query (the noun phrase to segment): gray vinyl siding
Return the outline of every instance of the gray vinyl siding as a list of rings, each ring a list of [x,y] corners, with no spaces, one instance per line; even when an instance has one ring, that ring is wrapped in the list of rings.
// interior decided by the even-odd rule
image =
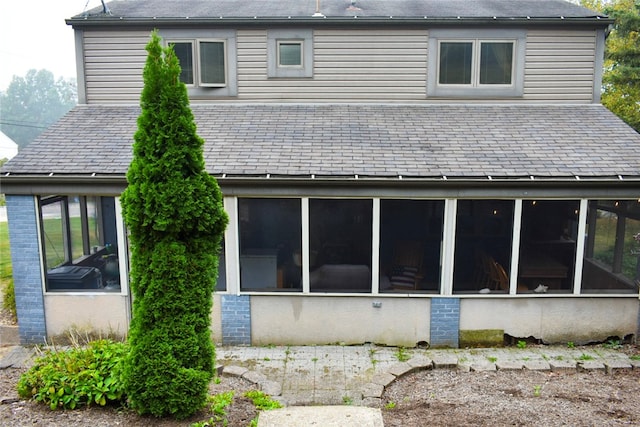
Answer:
[[[267,78],[266,57],[267,31],[238,31],[239,100],[279,101],[368,101],[421,100],[425,99],[425,87],[427,32],[402,30],[381,32],[373,30],[315,30],[313,38],[314,68],[312,78]]]
[[[267,29],[237,30],[237,61],[238,97],[211,98],[217,100],[248,102],[427,102],[426,91],[428,48],[428,30],[388,30],[358,29],[354,30],[316,29],[313,34],[313,78],[269,78],[267,70]],[[592,102],[596,61],[596,31],[572,31],[528,30],[523,100],[530,102]],[[142,72],[146,58],[145,46],[149,40],[149,31],[85,31],[83,36],[86,103],[138,103],[143,84]],[[442,102],[448,99],[430,99],[429,102]],[[485,98],[479,102],[491,102]]]
[[[146,59],[145,45],[150,41],[150,31],[84,31],[84,59],[85,79],[87,103],[138,103],[143,85],[142,72]]]
[[[535,31],[529,30],[527,38],[527,49],[525,71],[524,99],[532,101],[575,102],[591,102],[593,98],[593,91],[596,61],[596,31]]]

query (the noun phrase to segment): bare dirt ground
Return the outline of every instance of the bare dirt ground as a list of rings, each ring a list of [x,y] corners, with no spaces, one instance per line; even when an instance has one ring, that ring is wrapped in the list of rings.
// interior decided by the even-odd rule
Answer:
[[[603,372],[498,371],[494,372],[469,372],[441,369],[409,374],[392,383],[385,391],[381,404],[385,426],[483,426],[509,425],[514,426],[601,426],[640,425],[640,369],[623,371],[608,375]],[[0,406],[0,426],[159,426],[163,427],[186,426],[197,421],[207,420],[214,414],[205,410],[188,420],[180,421],[141,417],[123,408],[92,408],[73,411],[50,411],[46,406],[32,402],[10,400]],[[220,384],[211,384],[211,394],[235,390],[235,400],[227,410],[227,425],[221,420],[216,425],[245,427],[259,414],[251,402],[241,395],[255,386],[244,379],[233,377],[222,377]],[[16,397],[15,386],[22,370],[9,368],[0,372],[0,397]],[[640,354],[640,348],[626,345],[624,351],[630,354]]]

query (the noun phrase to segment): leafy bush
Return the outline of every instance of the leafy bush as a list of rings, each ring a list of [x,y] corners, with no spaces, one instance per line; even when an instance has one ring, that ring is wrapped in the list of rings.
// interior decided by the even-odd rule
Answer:
[[[48,404],[51,409],[55,410],[59,408],[72,409],[85,405],[90,406],[94,404],[104,406],[109,403],[121,403],[125,398],[120,378],[121,363],[127,350],[125,344],[108,340],[100,340],[89,343],[87,347],[78,347],[63,351],[47,350],[42,357],[38,358],[30,369],[21,376],[17,386],[20,397],[25,398],[32,398],[36,401]]]

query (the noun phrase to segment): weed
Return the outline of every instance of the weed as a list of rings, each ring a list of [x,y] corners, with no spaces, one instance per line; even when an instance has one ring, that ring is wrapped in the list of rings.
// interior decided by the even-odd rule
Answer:
[[[400,362],[404,362],[408,361],[411,357],[411,356],[406,350],[404,347],[398,347],[394,355],[397,359]]]
[[[519,340],[516,345],[518,349],[523,349],[527,347],[527,342],[523,340]]]
[[[570,341],[568,342],[567,343],[567,347],[573,349],[571,348],[575,348],[575,346],[574,342]]]
[[[267,361],[267,362],[271,360],[269,357],[265,357],[264,356],[263,361]]]
[[[628,357],[632,360],[640,360],[640,354],[635,354],[637,355],[632,355]]]
[[[255,407],[259,410],[270,410],[275,409],[282,408],[282,404],[278,401],[274,400],[268,395],[261,391],[256,390],[252,390],[245,393],[244,392],[244,396],[252,400]]]
[[[592,360],[595,358],[589,354],[583,353],[578,357],[578,360],[584,360],[582,361]]]
[[[605,348],[614,349],[618,349],[622,348],[622,346],[620,340],[616,340],[610,339],[604,345]]]
[[[233,403],[234,391],[230,391],[224,393],[208,396],[207,402],[210,406],[210,409],[213,415],[208,421],[197,422],[190,425],[190,427],[207,427],[214,426],[221,422],[224,426],[228,425],[228,421],[226,418],[227,413],[225,409]]]
[[[541,385],[534,385],[534,391],[533,393],[535,397],[539,397],[541,395],[542,387]]]
[[[498,358],[494,356],[489,356],[486,358],[490,361],[489,362],[493,363],[497,362]]]
[[[554,359],[559,361],[563,360],[563,356],[562,355],[558,355],[554,357]]]
[[[348,405],[349,406],[353,404],[353,399],[351,397],[347,396],[343,396],[342,398],[343,402],[344,405]]]
[[[221,378],[218,376],[216,376],[213,381],[214,381],[214,384],[220,384],[221,382]]]
[[[2,308],[6,310],[10,314],[13,321],[16,322],[17,320],[17,315],[15,298],[14,283],[13,278],[9,278],[6,282],[5,286],[2,290],[3,295]]]
[[[315,357],[310,360],[313,360],[311,361],[315,363],[319,360],[317,359],[319,358]]]
[[[528,361],[531,359],[528,357],[523,357],[523,361]]]
[[[392,402],[388,402],[384,407],[384,409],[389,410],[391,410],[395,408],[396,407],[396,403],[391,401]]]

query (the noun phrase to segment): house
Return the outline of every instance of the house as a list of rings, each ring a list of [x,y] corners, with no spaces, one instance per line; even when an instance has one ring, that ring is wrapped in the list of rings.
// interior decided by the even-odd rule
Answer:
[[[4,159],[8,160],[16,156],[18,152],[18,146],[12,139],[2,132],[0,132],[0,160]]]
[[[640,320],[640,243],[633,239],[640,230],[640,135],[600,104],[604,43],[613,20],[562,0],[348,0],[214,1],[119,0],[66,20],[75,30],[80,104],[1,169],[2,191],[6,194],[21,341],[36,343],[75,327],[126,334],[131,314],[126,233],[119,202],[131,156],[147,43],[153,28],[177,53],[204,148],[207,170],[219,180],[230,221],[220,256],[220,272],[212,317],[215,341],[230,344],[304,344],[372,342],[393,345],[460,346],[475,342],[473,337],[502,336],[577,343],[637,337]]]

